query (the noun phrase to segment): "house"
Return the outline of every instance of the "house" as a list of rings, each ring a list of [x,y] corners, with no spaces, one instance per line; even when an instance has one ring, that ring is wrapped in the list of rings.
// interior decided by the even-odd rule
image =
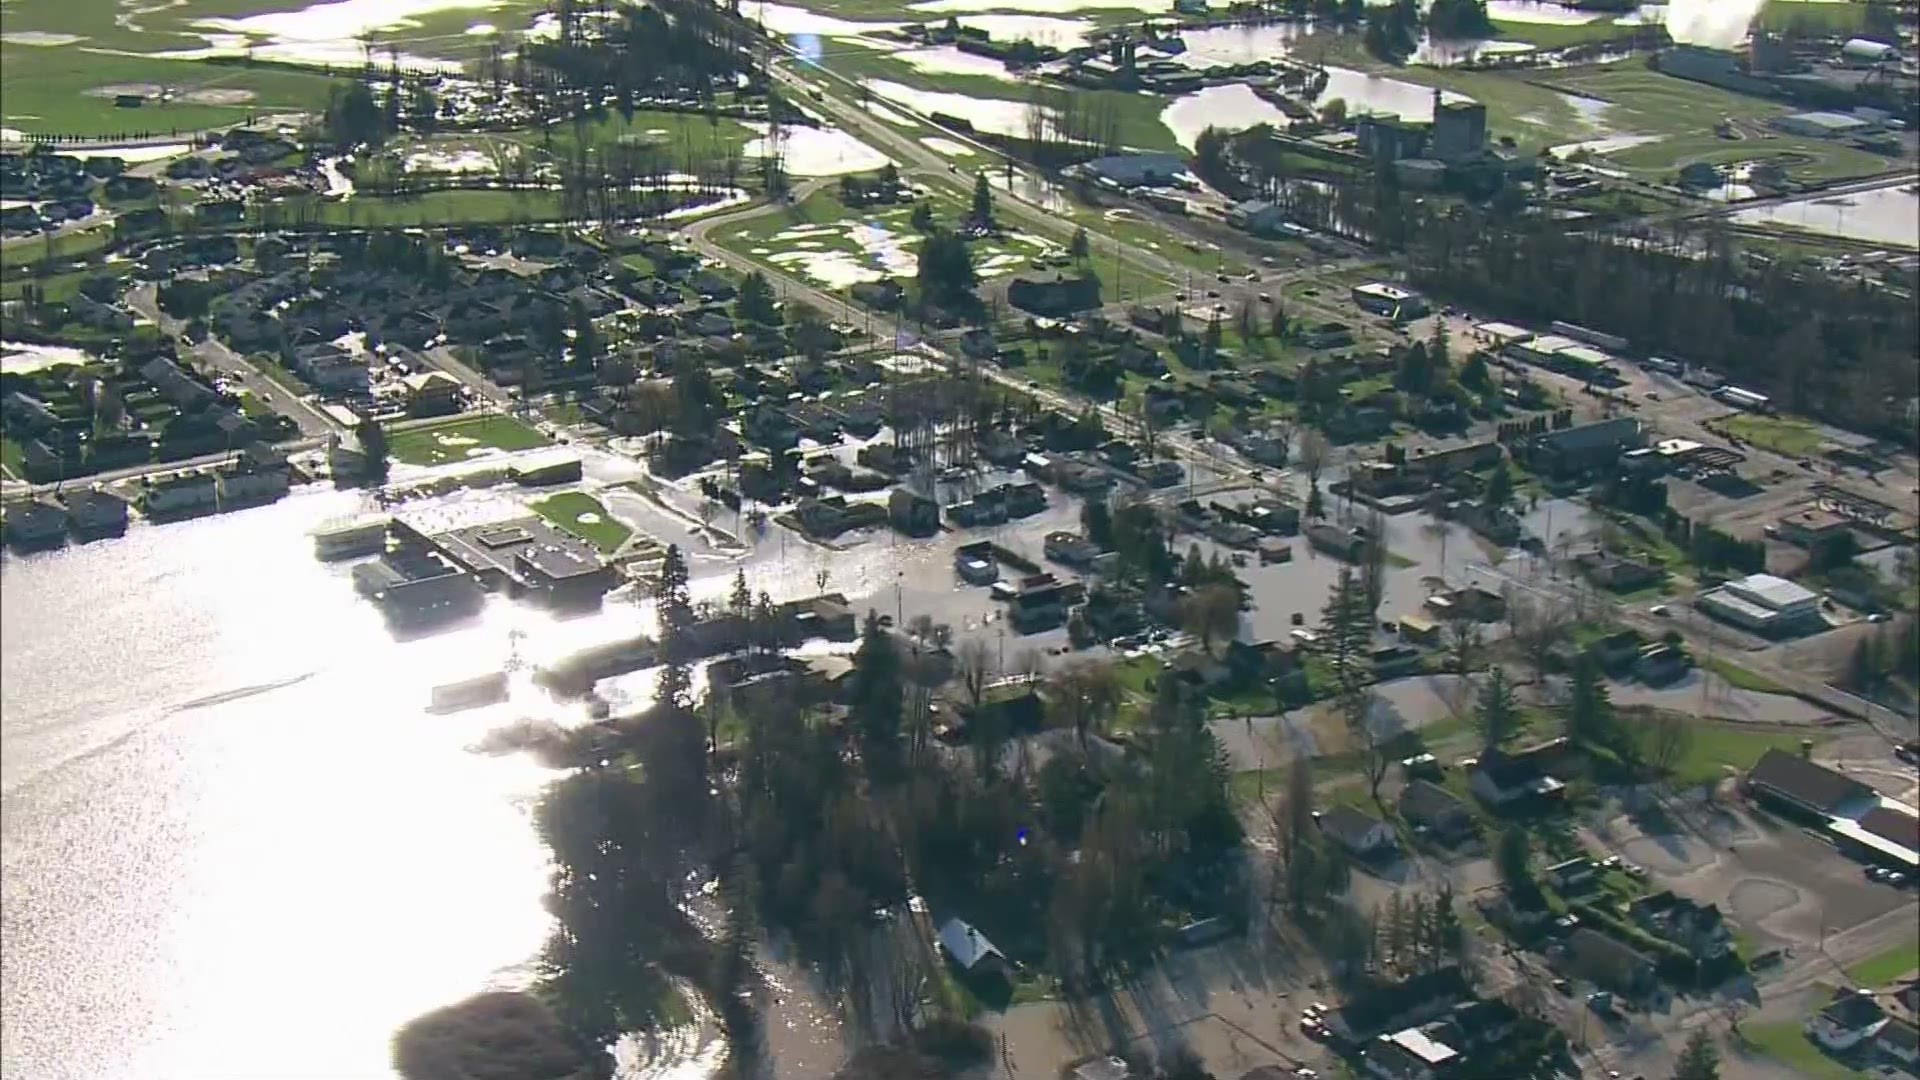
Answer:
[[[893,527],[902,533],[913,536],[923,536],[938,531],[940,522],[940,508],[933,500],[904,488],[897,488],[889,495],[888,518]]]
[[[1345,561],[1359,563],[1364,558],[1367,540],[1353,531],[1323,522],[1316,521],[1305,526],[1303,531],[1309,543],[1316,549]]]
[[[1777,749],[1769,749],[1747,774],[1747,790],[1757,798],[1813,817],[1824,818],[1832,816],[1849,804],[1874,797],[1874,789],[1862,782],[1843,775],[1800,756]]]
[[[1363,1060],[1367,1074],[1380,1080],[1437,1080],[1448,1073],[1459,1061],[1461,1056],[1455,1049],[1436,1039],[1420,1028],[1407,1028],[1393,1033],[1380,1035],[1367,1049]]]
[[[1326,1013],[1322,1022],[1336,1042],[1347,1048],[1369,1046],[1377,1035],[1427,1023],[1443,1015],[1461,1000],[1470,996],[1470,988],[1458,966],[1448,966],[1358,995],[1339,1008]]]
[[[1588,927],[1580,927],[1571,934],[1563,947],[1563,963],[1568,972],[1613,992],[1635,997],[1651,990],[1655,982],[1655,964],[1645,954],[1621,941]]]
[[[1731,951],[1734,945],[1732,934],[1717,906],[1710,904],[1702,905],[1667,891],[1635,899],[1628,906],[1629,919],[1649,932],[1679,945],[1698,958],[1715,959]]]
[[[1875,1047],[1884,1057],[1901,1063],[1908,1074],[1914,1074],[1916,1065],[1920,1065],[1920,1028],[1910,1021],[1894,1018],[1882,1027],[1874,1043]]]
[[[1084,567],[1089,565],[1102,554],[1101,549],[1090,541],[1074,533],[1061,531],[1047,533],[1043,543],[1044,554],[1050,560],[1074,567]]]
[[[999,578],[997,560],[991,540],[960,545],[955,551],[954,560],[956,571],[963,581],[977,585],[990,585]]]
[[[5,542],[23,550],[35,550],[58,545],[64,541],[68,525],[68,513],[55,503],[36,499],[7,508],[0,522],[0,533],[4,533]]]
[[[1349,854],[1363,858],[1378,855],[1392,849],[1395,844],[1395,837],[1391,828],[1383,822],[1349,806],[1336,806],[1317,816],[1321,832],[1341,845]]]
[[[1468,586],[1464,588],[1429,596],[1424,605],[1441,620],[1462,619],[1480,622],[1493,622],[1505,617],[1507,605],[1504,596],[1478,586]]]
[[[66,505],[73,532],[82,539],[121,535],[128,525],[128,504],[120,498],[100,489],[91,489],[65,493],[61,496]]]
[[[1010,966],[1004,954],[987,938],[975,928],[958,918],[949,918],[938,927],[937,938],[942,948],[960,969],[969,974],[1006,974]]]
[[[1588,552],[1575,557],[1574,561],[1579,570],[1597,585],[1619,592],[1628,592],[1659,583],[1664,577],[1664,571],[1657,566],[1636,560],[1617,557],[1603,552]]]
[[[460,411],[460,383],[441,371],[426,371],[404,377],[401,381],[403,398],[408,415],[416,417],[440,416]]]
[[[1888,1016],[1869,991],[1863,989],[1839,988],[1829,1003],[1806,1024],[1806,1033],[1815,1043],[1832,1052],[1848,1051],[1879,1033],[1889,1022]]]
[[[1416,831],[1444,842],[1452,843],[1472,835],[1474,831],[1474,817],[1467,805],[1444,788],[1428,780],[1415,779],[1402,788],[1398,803],[1399,813]]]
[[[1558,796],[1565,786],[1559,781],[1545,774],[1531,758],[1511,756],[1499,751],[1491,751],[1474,767],[1468,785],[1475,795],[1490,806],[1500,808],[1531,798]]]
[[[1598,869],[1590,858],[1577,857],[1546,867],[1542,872],[1543,877],[1559,892],[1564,894],[1584,891],[1593,884]]]

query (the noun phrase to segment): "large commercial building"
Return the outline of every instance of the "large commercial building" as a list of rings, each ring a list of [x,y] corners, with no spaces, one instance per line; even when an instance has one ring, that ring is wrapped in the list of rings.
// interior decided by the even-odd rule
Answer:
[[[1816,111],[1788,115],[1773,119],[1770,123],[1775,129],[1787,134],[1818,138],[1840,138],[1866,133],[1872,127],[1867,120],[1847,113]]]
[[[1817,624],[1819,620],[1818,599],[1816,594],[1792,582],[1761,572],[1700,594],[1697,607],[1719,619],[1762,634],[1780,634]]]
[[[1435,89],[1435,113],[1429,151],[1430,156],[1448,163],[1460,162],[1478,155],[1487,145],[1487,107],[1479,102],[1441,102],[1440,91]]]

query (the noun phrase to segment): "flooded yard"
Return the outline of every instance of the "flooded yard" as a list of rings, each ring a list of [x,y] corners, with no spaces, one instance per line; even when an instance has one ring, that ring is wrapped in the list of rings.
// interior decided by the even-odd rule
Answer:
[[[1732,219],[1739,223],[1781,225],[1856,239],[1910,248],[1920,247],[1920,185],[1911,184],[1901,187],[1888,187],[1840,196],[1808,198],[1739,212]]]

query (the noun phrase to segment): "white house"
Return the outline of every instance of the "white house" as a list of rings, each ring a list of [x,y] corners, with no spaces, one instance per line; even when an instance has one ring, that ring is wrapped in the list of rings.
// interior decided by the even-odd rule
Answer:
[[[1365,1052],[1365,1065],[1369,1074],[1381,1080],[1434,1080],[1460,1056],[1457,1051],[1416,1028],[1409,1028],[1387,1035],[1381,1035]]]

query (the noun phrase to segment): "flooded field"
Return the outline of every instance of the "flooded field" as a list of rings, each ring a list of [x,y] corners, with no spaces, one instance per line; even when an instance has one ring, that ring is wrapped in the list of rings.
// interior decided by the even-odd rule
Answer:
[[[795,177],[827,177],[875,171],[885,166],[889,160],[885,155],[846,132],[838,129],[790,126],[783,129],[780,151],[785,170]],[[748,123],[760,135],[746,144],[741,153],[750,160],[768,156],[767,127],[764,123]]]
[[[1806,230],[1907,248],[1920,247],[1920,186],[1908,185],[1903,187],[1890,187],[1835,197],[1817,197],[1742,211],[1733,216],[1739,223],[1783,225]]]
[[[925,90],[889,80],[875,80],[867,84],[875,95],[923,114],[941,113],[966,119],[979,131],[1012,136],[1024,135],[1027,131],[1029,103],[1017,100],[979,97],[966,94]]]

